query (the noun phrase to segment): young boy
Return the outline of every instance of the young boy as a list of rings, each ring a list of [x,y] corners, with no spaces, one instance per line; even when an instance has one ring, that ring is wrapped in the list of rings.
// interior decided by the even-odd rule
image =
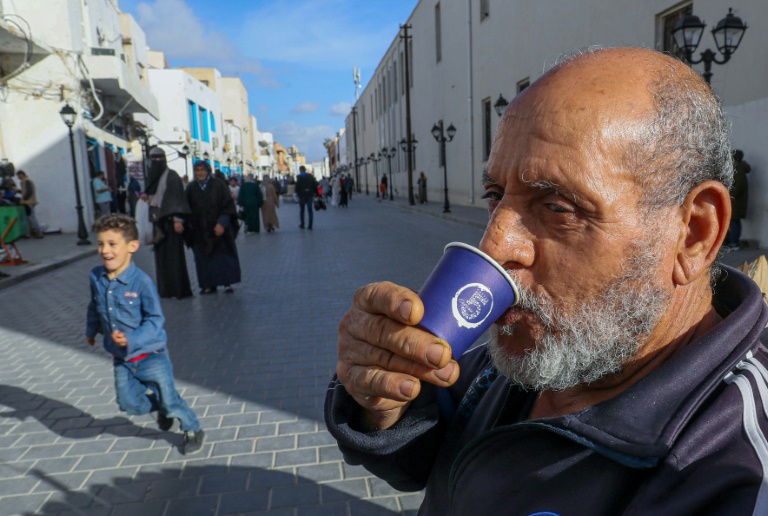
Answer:
[[[179,419],[184,438],[181,452],[187,455],[199,452],[203,445],[205,435],[195,414],[176,391],[171,364],[167,349],[167,336],[163,327],[164,319],[157,290],[150,277],[131,262],[132,255],[140,247],[135,220],[125,215],[111,214],[99,218],[92,227],[98,235],[98,252],[104,264],[90,271],[91,301],[88,307],[86,334],[89,345],[94,345],[96,333],[104,332],[103,344],[106,351],[113,355],[117,403],[121,410],[134,416],[156,411],[159,428],[163,431],[171,430],[174,418]]]

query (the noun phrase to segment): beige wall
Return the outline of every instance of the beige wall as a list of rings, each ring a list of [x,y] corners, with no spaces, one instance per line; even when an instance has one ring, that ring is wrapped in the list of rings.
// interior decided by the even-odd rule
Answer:
[[[253,141],[251,135],[251,126],[248,99],[248,95],[242,80],[238,77],[222,77],[220,95],[222,104],[223,116],[225,120],[231,120],[236,127],[242,132],[242,154],[245,159],[252,160],[253,152]]]
[[[478,204],[480,176],[485,165],[482,153],[483,120],[481,108],[483,99],[490,98],[494,103],[501,92],[508,101],[516,94],[516,83],[528,77],[532,83],[563,53],[595,45],[635,45],[657,48],[660,40],[661,14],[689,3],[672,0],[583,0],[579,2],[510,0],[490,2],[490,16],[481,22],[478,1],[421,0],[408,20],[413,38],[413,87],[411,91],[412,130],[419,142],[415,155],[414,179],[422,169],[428,177],[430,199],[442,199],[443,170],[439,165],[439,146],[430,133],[432,125],[441,119],[457,128],[456,138],[446,146],[448,181],[451,203]],[[747,160],[759,171],[750,175],[750,209],[743,237],[758,239],[768,245],[768,224],[760,224],[768,210],[768,148],[765,144],[768,122],[765,112],[768,98],[768,3],[764,0],[743,0],[731,7],[750,26],[738,51],[726,65],[713,65],[712,87],[722,99],[734,127],[734,146],[744,149]],[[394,31],[393,40],[357,102],[358,156],[365,157],[405,137],[405,102],[402,96],[371,120],[371,101],[383,79],[396,63],[399,83],[401,79],[400,55],[404,44]],[[728,5],[714,0],[696,0],[692,11],[708,24],[697,53],[706,48],[716,49],[710,30],[728,13]],[[395,186],[403,195],[406,191],[405,157],[397,144],[398,152]],[[436,62],[435,6],[440,3],[443,60]],[[354,152],[352,114],[346,121],[348,155]],[[360,167],[361,180],[364,187],[366,168],[372,184],[374,173],[373,165]],[[493,110],[491,120],[493,133],[499,118]]]

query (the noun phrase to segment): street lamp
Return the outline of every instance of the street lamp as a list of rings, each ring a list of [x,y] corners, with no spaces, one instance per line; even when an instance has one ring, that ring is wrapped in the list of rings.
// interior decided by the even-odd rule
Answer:
[[[369,195],[369,188],[368,177],[367,166],[372,160],[373,155],[372,153],[369,157],[365,158],[361,158],[366,166],[365,170],[366,180],[366,195]]]
[[[60,111],[60,115],[63,121],[68,126],[74,179],[76,198],[76,209],[78,217],[78,240],[77,245],[90,245],[88,238],[88,232],[86,228],[83,216],[83,209],[80,192],[77,171],[77,167],[74,142],[73,129],[77,114],[73,108],[66,102]]]
[[[188,145],[185,144],[181,149],[182,150],[177,151],[178,155],[184,159],[185,167],[185,177],[189,178],[188,169],[188,164],[187,159],[190,153],[190,149]]]
[[[408,162],[407,166],[408,172],[408,200],[410,205],[414,205],[415,203],[413,192],[412,178],[413,160],[413,155],[417,146],[418,141],[413,134],[410,138],[403,138],[399,143],[402,151],[407,153]]]
[[[446,142],[451,142],[456,132],[456,130],[452,123],[447,129],[447,138],[445,135],[443,129],[443,121],[441,120],[438,124],[434,124],[431,131],[434,138],[441,146],[441,155],[444,172],[444,206],[443,213],[451,213],[448,197],[447,176],[447,166],[445,146]]]
[[[391,160],[396,154],[396,148],[394,147],[389,148],[385,147],[381,150],[381,154],[388,159],[389,173],[389,188],[390,192],[389,199],[394,201],[393,190],[393,184],[394,182],[392,174]]]
[[[676,46],[683,52],[683,61],[690,65],[704,63],[704,71],[702,75],[708,85],[712,76],[711,67],[712,63],[723,64],[728,62],[739,46],[747,27],[746,23],[732,13],[731,7],[727,15],[719,21],[715,29],[711,31],[718,49],[723,55],[722,60],[718,60],[715,52],[710,49],[702,51],[698,60],[693,60],[692,55],[700,43],[701,37],[706,24],[693,14],[687,14],[676,23],[672,33]]]
[[[374,162],[375,178],[375,183],[376,197],[378,198],[380,197],[379,193],[380,185],[379,187],[378,168],[378,162],[382,159],[381,154],[371,153],[370,158]]]
[[[503,114],[509,103],[508,102],[500,93],[498,100],[494,103],[494,108],[498,116],[501,117]]]

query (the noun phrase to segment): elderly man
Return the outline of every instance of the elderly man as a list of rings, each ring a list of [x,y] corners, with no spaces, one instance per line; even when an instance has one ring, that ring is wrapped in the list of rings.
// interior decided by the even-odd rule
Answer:
[[[731,268],[720,274],[713,264],[726,233],[731,212],[728,188],[732,179],[728,128],[719,102],[703,79],[680,61],[648,49],[616,48],[588,52],[562,62],[513,100],[500,123],[484,179],[490,217],[480,248],[504,266],[520,286],[521,302],[497,320],[490,343],[453,358],[448,345],[417,327],[424,308],[416,293],[388,282],[361,287],[339,329],[337,374],[326,399],[326,421],[349,463],[361,464],[400,490],[427,489],[421,514],[768,514],[764,471],[768,471],[766,351],[759,338],[768,320],[768,312],[756,284]]]

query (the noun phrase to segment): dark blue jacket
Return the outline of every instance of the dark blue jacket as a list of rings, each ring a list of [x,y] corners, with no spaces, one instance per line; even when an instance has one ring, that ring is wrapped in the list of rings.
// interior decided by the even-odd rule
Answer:
[[[760,340],[768,319],[768,309],[756,284],[736,270],[725,267],[726,275],[717,283],[713,306],[724,319],[710,331],[620,395],[571,415],[537,420],[526,420],[537,394],[509,385],[502,376],[497,376],[482,346],[461,357],[461,379],[447,391],[453,416],[437,408],[437,388],[423,384],[423,392],[400,421],[390,430],[366,433],[358,432],[348,426],[358,406],[335,379],[326,397],[326,422],[349,464],[361,464],[399,490],[427,489],[420,515],[475,514],[637,515],[768,514],[768,351]]]

